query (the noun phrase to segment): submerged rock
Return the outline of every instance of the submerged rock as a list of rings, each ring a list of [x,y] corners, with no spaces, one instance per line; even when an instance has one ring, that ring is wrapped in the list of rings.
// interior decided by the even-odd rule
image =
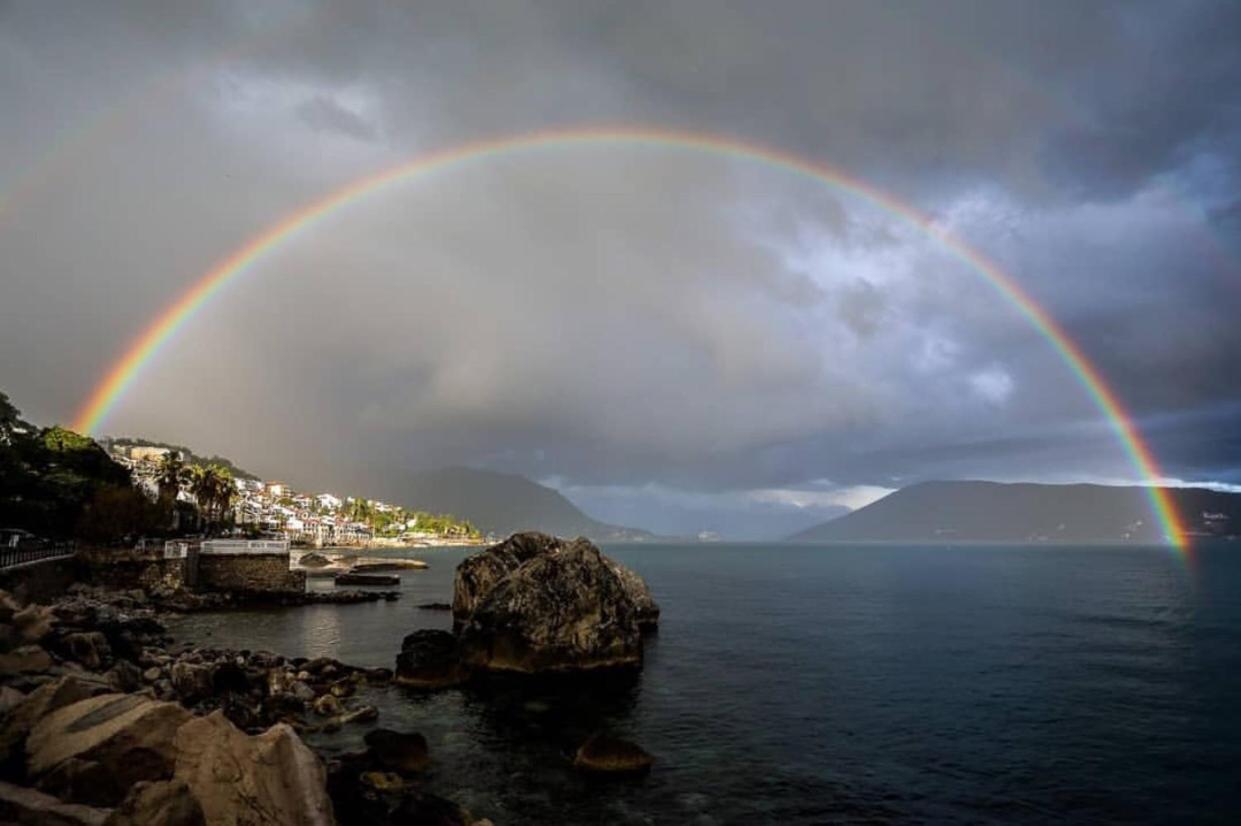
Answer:
[[[441,688],[461,684],[468,675],[460,664],[456,637],[449,632],[437,630],[421,630],[409,635],[403,640],[402,649],[397,658],[394,682],[418,688]]]
[[[574,761],[574,766],[580,769],[593,772],[620,774],[642,773],[649,770],[653,764],[654,758],[639,746],[628,741],[601,734],[596,734],[591,737],[577,750]]]
[[[408,775],[424,771],[430,762],[426,738],[417,733],[404,733],[382,728],[377,728],[367,733],[364,738],[368,748],[368,754],[375,765],[385,772],[394,772],[400,775]]]
[[[642,580],[631,572],[623,579],[617,572],[619,566],[585,538],[566,541],[540,534],[518,534],[503,543],[466,559],[458,568],[454,594],[454,620],[459,630],[458,644],[461,661],[468,667],[491,671],[540,672],[641,665],[642,651],[638,606],[634,599],[635,585],[626,586],[625,579]]]

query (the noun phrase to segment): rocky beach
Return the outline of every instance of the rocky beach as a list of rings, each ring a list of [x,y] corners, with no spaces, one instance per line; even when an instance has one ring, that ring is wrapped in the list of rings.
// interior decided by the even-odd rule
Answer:
[[[412,633],[394,656],[394,668],[354,666],[329,657],[289,657],[280,653],[176,642],[165,625],[173,616],[261,605],[292,611],[313,604],[347,604],[396,598],[392,592],[358,591],[263,594],[198,593],[157,587],[121,589],[76,582],[54,598],[26,599],[22,588],[0,594],[0,819],[18,823],[110,824],[355,823],[489,824],[426,788],[425,773],[433,757],[421,733],[386,728],[366,694],[396,684],[415,691],[440,690],[518,673],[529,679],[603,669],[630,672],[641,666],[643,634],[651,629],[659,613],[642,579],[581,539],[569,541],[525,533],[466,558],[456,572],[453,597],[454,631]],[[601,731],[586,738],[571,759],[580,770],[596,773],[641,774],[653,761],[640,747]],[[308,742],[346,730],[356,730],[361,750],[318,749]]]

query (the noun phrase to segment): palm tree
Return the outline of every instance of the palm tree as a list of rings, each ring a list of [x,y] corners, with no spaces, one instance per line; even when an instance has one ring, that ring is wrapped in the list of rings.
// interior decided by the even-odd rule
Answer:
[[[161,458],[157,480],[160,501],[170,503],[175,501],[186,472],[186,467],[178,451],[169,450]]]
[[[214,471],[214,489],[212,493],[212,503],[218,521],[223,521],[230,510],[236,493],[236,488],[233,476],[230,470],[220,465],[211,465],[210,470]]]

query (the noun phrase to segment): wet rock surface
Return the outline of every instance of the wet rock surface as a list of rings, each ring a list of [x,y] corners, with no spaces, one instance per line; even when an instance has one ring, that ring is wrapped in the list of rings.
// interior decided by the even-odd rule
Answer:
[[[574,767],[589,772],[609,774],[639,774],[649,771],[654,762],[654,758],[639,746],[631,742],[604,734],[598,733],[593,735],[579,747],[574,758]]]

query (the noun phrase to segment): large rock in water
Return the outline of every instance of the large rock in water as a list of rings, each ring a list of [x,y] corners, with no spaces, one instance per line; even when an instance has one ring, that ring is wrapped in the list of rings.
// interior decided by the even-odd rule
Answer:
[[[275,826],[329,826],[335,822],[332,806],[326,791],[326,771],[319,759],[286,724],[277,724],[261,735],[249,736],[234,726],[219,710],[206,717],[196,718],[183,725],[177,733],[175,778],[185,783],[200,805],[207,826],[246,826],[264,824]]]
[[[498,545],[467,558],[458,566],[454,590],[453,610],[460,660],[468,667],[492,671],[541,672],[641,665],[642,655],[641,625],[658,617],[658,609],[640,577],[607,557],[586,539],[562,540],[539,533],[517,534]]]

